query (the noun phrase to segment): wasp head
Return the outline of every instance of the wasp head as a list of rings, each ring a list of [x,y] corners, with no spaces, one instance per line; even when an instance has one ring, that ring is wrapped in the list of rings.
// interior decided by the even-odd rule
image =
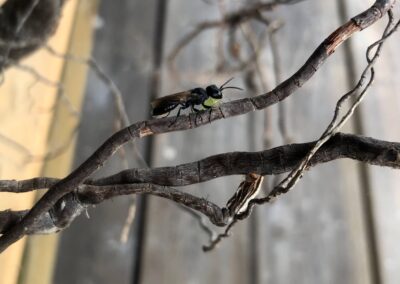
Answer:
[[[208,96],[216,99],[221,99],[222,97],[222,93],[220,89],[221,88],[219,88],[215,85],[211,85],[207,87],[206,90]]]

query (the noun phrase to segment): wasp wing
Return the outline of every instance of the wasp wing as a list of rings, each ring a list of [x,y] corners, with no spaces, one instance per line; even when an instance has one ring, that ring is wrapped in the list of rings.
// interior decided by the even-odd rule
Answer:
[[[162,97],[156,99],[151,102],[152,114],[153,116],[160,115],[167,113],[168,113],[180,104],[182,104],[186,102],[191,94],[191,91],[183,91],[185,92],[181,92],[169,95]]]

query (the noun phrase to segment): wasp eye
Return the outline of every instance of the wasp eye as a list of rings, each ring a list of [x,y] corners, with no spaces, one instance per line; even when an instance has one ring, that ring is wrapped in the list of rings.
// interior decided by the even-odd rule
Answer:
[[[222,94],[219,88],[215,85],[211,85],[206,88],[206,89],[208,96],[215,98],[222,98]]]
[[[218,90],[213,91],[210,95],[211,97],[216,98],[222,98],[222,93]]]

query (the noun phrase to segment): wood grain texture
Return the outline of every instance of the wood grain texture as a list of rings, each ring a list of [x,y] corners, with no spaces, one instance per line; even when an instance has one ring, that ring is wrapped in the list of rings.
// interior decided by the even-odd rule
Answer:
[[[101,1],[98,18],[96,20],[97,30],[94,46],[93,55],[103,69],[116,83],[120,87],[130,120],[135,121],[142,120],[147,117],[149,74],[151,63],[151,45],[154,19],[155,1]],[[89,211],[90,219],[83,215],[62,235],[54,279],[54,283],[131,283],[131,276],[134,265],[133,257],[135,249],[132,235],[126,244],[120,243],[120,236],[128,211],[131,201],[130,197],[122,197],[105,203]],[[105,140],[115,131],[114,123],[115,115],[114,103],[108,88],[90,71],[83,112],[74,165],[79,165]],[[122,169],[123,160],[117,153],[98,174],[107,175]],[[131,167],[137,166],[129,151],[126,147],[128,161]]]
[[[340,161],[316,167],[306,174],[293,191],[279,198],[272,204],[258,209],[260,234],[259,255],[260,268],[259,283],[369,283],[367,250],[365,240],[358,179],[358,170],[355,162]],[[311,80],[306,83],[298,92],[287,99],[288,109],[288,132],[294,142],[300,142],[319,137],[331,119],[336,101],[347,89],[345,77],[346,64],[341,48],[333,55]],[[285,26],[276,36],[282,59],[283,78],[287,78],[303,64],[311,50],[315,49],[322,39],[340,24],[335,1],[305,1],[293,6],[279,9],[275,15],[285,21]],[[358,10],[354,15],[363,10]]]
[[[248,283],[250,278],[251,257],[249,238],[249,225],[244,222],[235,227],[232,237],[223,242],[217,250],[204,254],[201,249],[202,245],[208,243],[208,237],[200,228],[196,220],[172,203],[168,201],[150,197],[145,238],[145,244],[142,283]],[[248,115],[219,122],[194,130],[157,136],[154,140],[153,157],[153,166],[164,166],[193,161],[220,152],[236,150],[251,150],[248,125]],[[229,79],[228,75],[218,76],[213,71],[217,62],[216,57],[215,43],[216,31],[204,32],[182,51],[177,58],[177,64],[181,81],[174,80],[174,75],[164,70],[160,96],[198,86],[204,87],[210,84],[220,84]],[[183,35],[193,29],[198,22],[211,19],[216,19],[220,16],[215,4],[209,5],[201,1],[195,1],[185,2],[173,0],[169,1],[166,28],[166,34],[165,51],[166,55]],[[201,184],[184,189],[196,195],[205,197],[221,205],[225,204],[235,191],[241,179],[240,177],[228,177]],[[246,93],[237,93],[225,91],[227,100],[240,96],[246,96]],[[235,79],[231,85],[242,86],[239,79]]]
[[[380,283],[397,283],[400,278],[400,248],[397,243],[400,236],[400,197],[399,193],[400,179],[399,172],[375,167],[367,167],[369,177],[367,181],[372,201],[373,219],[375,223],[378,257],[378,266],[381,276]],[[398,54],[399,47],[398,32],[384,45],[381,57],[376,65],[376,75],[375,82],[368,95],[361,107],[361,113],[362,133],[382,139],[396,141],[400,141],[400,132],[397,126],[400,116],[400,99],[398,95],[400,87],[398,76],[400,69],[400,60]],[[366,47],[381,36],[386,20],[381,20],[379,24],[368,29],[360,36],[351,41],[351,49],[355,66],[355,76],[358,76],[365,65],[365,51]],[[364,8],[373,1],[344,1],[348,13]],[[399,16],[397,3],[394,10],[396,17]]]

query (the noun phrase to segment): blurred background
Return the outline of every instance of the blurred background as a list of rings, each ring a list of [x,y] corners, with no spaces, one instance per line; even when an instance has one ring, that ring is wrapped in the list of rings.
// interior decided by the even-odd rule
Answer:
[[[127,123],[149,119],[151,99],[191,88],[223,83],[233,76],[232,85],[243,88],[243,92],[225,91],[224,101],[265,93],[296,71],[323,40],[341,24],[370,6],[374,1],[312,0],[281,2],[272,11],[260,10],[262,17],[251,16],[234,23],[224,21],[232,12],[256,7],[256,0],[117,0],[67,0],[63,8],[59,27],[46,46],[5,71],[0,89],[0,179],[25,179],[38,176],[63,177],[80,164],[110,136]],[[210,253],[203,253],[201,247],[210,241],[194,217],[172,202],[155,197],[118,197],[90,209],[59,235],[25,237],[0,256],[0,283],[308,283],[399,283],[400,275],[400,218],[399,173],[391,169],[372,167],[348,160],[339,160],[310,169],[293,191],[270,204],[256,208],[251,216],[234,227],[231,235]],[[172,166],[228,151],[258,151],[284,144],[309,142],[318,138],[331,120],[336,101],[355,84],[365,64],[365,48],[380,37],[386,20],[382,21],[353,38],[339,49],[301,89],[280,104],[258,112],[217,122],[194,130],[164,134],[136,142],[137,152],[129,145],[115,155],[95,176],[100,177],[135,167]],[[347,125],[345,131],[389,141],[400,141],[400,132],[395,126],[400,117],[399,79],[400,66],[398,34],[386,43],[376,69],[376,80],[361,108]],[[223,206],[234,192],[243,176],[230,176],[179,189],[204,197]],[[42,193],[1,194],[0,209],[29,209]],[[267,193],[280,177],[265,177],[264,189]],[[110,79],[119,88],[127,118],[123,116],[116,89]],[[128,217],[134,217],[128,234],[123,232]],[[193,31],[197,31],[184,45],[181,41]],[[210,27],[200,31],[199,25]]]

